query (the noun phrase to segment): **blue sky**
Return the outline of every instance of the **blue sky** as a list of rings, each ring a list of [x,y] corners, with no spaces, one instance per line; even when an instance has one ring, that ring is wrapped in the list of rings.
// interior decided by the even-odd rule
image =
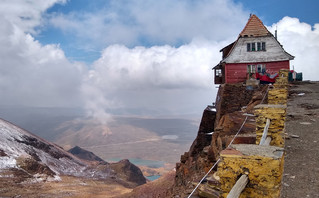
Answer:
[[[80,38],[73,34],[75,33],[48,23],[43,26],[39,27],[40,33],[35,35],[35,38],[44,44],[59,43],[68,58],[72,61],[83,61],[89,64],[96,60],[100,57],[102,49],[113,43],[123,44],[130,48],[139,45],[149,47],[155,45],[162,45],[167,44],[177,46],[187,43],[191,41],[191,37],[182,38],[174,37],[173,40],[165,41],[158,38],[150,38],[152,36],[140,34],[133,43],[119,40],[115,40],[114,42],[103,42],[96,44],[87,44],[93,41]],[[270,26],[286,16],[295,17],[301,21],[309,24],[313,26],[319,19],[319,11],[318,13],[319,2],[315,0],[308,0],[304,1],[294,0],[287,1],[287,0],[278,1],[274,0],[263,1],[247,0],[236,0],[228,2],[233,3],[239,7],[236,7],[244,13],[254,13],[263,21],[265,25]],[[74,18],[80,19],[81,15],[99,13],[104,12],[104,14],[114,13],[122,17],[121,23],[132,24],[132,28],[137,26],[134,16],[130,18],[129,14],[133,8],[126,5],[130,5],[130,1],[117,1],[93,0],[70,0],[63,4],[56,4],[46,11],[46,17],[51,18],[54,16],[62,14],[66,16],[77,15]],[[190,6],[194,6],[191,4],[200,4],[191,1],[186,0],[176,2],[185,2]],[[111,23],[113,21],[105,21],[104,24]],[[209,4],[211,1],[201,1]],[[238,33],[234,31],[233,35],[237,35]],[[198,32],[194,32],[194,38]],[[227,39],[225,38],[215,38],[218,39]],[[227,17],[231,18],[232,14]]]
[[[269,0],[265,1],[257,0],[235,0],[236,3],[242,4],[244,9],[257,15],[263,21],[265,25],[271,25],[277,22],[285,16],[295,17],[298,18],[301,22],[305,22],[311,25],[313,25],[319,21],[319,14],[318,9],[319,5],[319,1],[313,0],[306,0],[302,1],[298,0]]]
[[[250,13],[256,14],[272,33],[278,28],[278,39],[288,53],[297,57],[291,63],[298,72],[303,72],[304,80],[318,80],[319,69],[315,58],[319,53],[319,33],[318,0],[296,1],[298,0],[267,1],[253,0],[163,0],[159,1],[151,0],[41,0],[1,0],[0,5],[0,84],[0,105],[16,105],[46,107],[80,107],[85,109],[88,115],[104,121],[110,119],[111,115],[119,109],[123,112],[148,116],[164,115],[200,114],[206,105],[214,102],[217,90],[213,82],[212,68],[221,60],[220,49],[234,41],[247,22]]]

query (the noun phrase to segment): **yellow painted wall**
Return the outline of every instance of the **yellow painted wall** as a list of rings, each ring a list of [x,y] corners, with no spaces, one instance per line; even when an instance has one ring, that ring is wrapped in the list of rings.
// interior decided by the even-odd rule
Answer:
[[[256,122],[256,144],[259,144],[261,138],[263,133],[264,128],[266,124],[266,120],[270,118],[270,125],[268,131],[268,135],[273,139],[270,143],[270,145],[278,146],[280,147],[284,147],[284,132],[286,116],[286,110],[287,106],[285,105],[268,105],[262,104],[264,105],[257,105],[254,110],[255,110]]]
[[[228,154],[221,153],[221,161],[218,166],[218,173],[217,173],[220,178],[221,186],[223,192],[222,197],[226,197],[238,179],[242,174],[248,173],[249,182],[246,187],[241,194],[240,198],[252,197],[253,198],[276,198],[280,196],[281,185],[281,181],[283,173],[283,164],[284,160],[283,155],[279,158],[275,158],[267,156],[257,155]]]

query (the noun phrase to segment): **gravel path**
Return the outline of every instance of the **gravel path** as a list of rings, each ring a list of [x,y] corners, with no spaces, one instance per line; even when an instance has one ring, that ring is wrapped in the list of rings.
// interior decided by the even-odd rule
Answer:
[[[319,82],[301,82],[294,84],[290,87],[287,114],[286,131],[289,135],[285,143],[285,151],[286,149],[284,172],[283,181],[282,198],[302,198],[307,197],[314,198],[319,197]]]

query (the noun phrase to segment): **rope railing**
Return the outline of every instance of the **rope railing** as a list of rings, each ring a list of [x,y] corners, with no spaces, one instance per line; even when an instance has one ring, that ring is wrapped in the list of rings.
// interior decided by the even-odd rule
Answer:
[[[189,198],[190,198],[197,189],[202,182],[208,175],[218,163],[220,160],[220,158],[219,158],[210,169],[204,176],[196,186],[188,197]]]
[[[249,175],[245,174],[240,177],[232,188],[227,197],[228,198],[238,198],[243,190],[244,190],[248,182],[248,176]],[[259,145],[264,145],[266,146],[270,144],[271,138],[269,137],[267,137],[269,125],[270,125],[270,119],[267,119],[266,122],[266,124],[264,128],[262,137]]]
[[[238,198],[243,190],[244,190],[248,182],[248,176],[246,173],[239,178],[229,193],[227,197],[228,198]],[[267,119],[266,122],[263,132],[263,134],[261,138],[260,143],[259,145],[263,145],[267,146],[270,144],[271,138],[272,137],[267,137],[268,133],[268,129],[270,125],[270,119]]]
[[[202,178],[200,181],[193,190],[187,198],[190,198],[197,189],[202,182],[208,175],[219,162],[220,160],[220,158],[219,158],[210,169]],[[246,116],[245,119],[242,124],[240,128],[237,132],[232,140],[227,147],[227,148],[231,146],[231,145],[234,141],[242,129],[245,124],[247,120],[248,116]]]
[[[213,169],[220,161],[220,158],[218,158],[218,159],[210,169],[202,178],[187,198],[190,198],[194,193],[202,182],[208,175]],[[240,180],[240,182],[238,185],[242,186],[237,189],[242,189],[237,197],[239,197],[240,194],[247,184],[248,182],[248,175],[242,175],[238,181],[237,182]],[[263,139],[263,145],[269,145],[271,138],[269,137],[267,137],[268,129],[270,124],[270,120],[268,118],[267,120],[263,135],[263,137],[266,130],[265,139],[264,141]],[[228,148],[230,147],[242,129],[246,122],[248,117],[254,115],[248,114],[243,114],[246,116],[240,128],[232,140],[227,147]],[[269,91],[269,84],[266,91],[260,103],[261,104],[263,103]],[[227,198],[235,198],[235,196],[229,197],[227,195]],[[268,121],[268,125],[267,123]],[[236,184],[235,185],[236,187]]]

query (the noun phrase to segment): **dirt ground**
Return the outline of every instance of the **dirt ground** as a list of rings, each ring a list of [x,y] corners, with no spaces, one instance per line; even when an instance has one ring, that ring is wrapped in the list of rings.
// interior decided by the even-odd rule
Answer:
[[[111,198],[122,194],[131,192],[133,189],[126,188],[120,185],[113,182],[73,177],[71,176],[61,176],[62,181],[40,182],[36,182],[34,183],[27,180],[23,181],[22,182],[23,178],[18,177],[18,178],[13,177],[13,174],[9,174],[7,179],[2,172],[0,179],[0,197],[3,198],[15,197],[32,198],[62,198],[66,197],[73,198],[92,198],[90,197],[99,198]]]
[[[285,158],[284,172],[283,181],[282,198],[304,198],[308,197],[312,198],[319,197],[319,82],[300,82],[291,84],[289,94],[287,114],[286,131],[288,134],[285,144],[285,149],[286,153]]]

